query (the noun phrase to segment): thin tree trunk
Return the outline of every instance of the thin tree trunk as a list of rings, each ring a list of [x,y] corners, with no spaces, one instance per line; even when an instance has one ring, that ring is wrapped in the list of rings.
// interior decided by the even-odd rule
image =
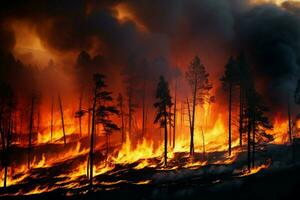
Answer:
[[[91,120],[91,111],[92,110],[88,109],[88,136],[90,136],[91,128],[90,130],[91,126],[90,128]]]
[[[34,114],[34,104],[35,98],[33,94],[32,98],[31,107],[30,115],[29,130],[29,135],[28,150],[28,169],[30,169],[31,155],[30,157],[31,152],[32,140],[32,136],[33,122],[34,118],[33,120]]]
[[[90,156],[89,158],[90,164],[89,162],[90,166],[90,186],[92,189],[93,183],[93,163],[94,151],[93,153],[94,149],[94,140],[95,124],[95,116],[96,104],[97,92],[97,88],[95,88],[94,95],[93,105],[92,110],[92,127],[91,131],[90,148],[90,154],[89,152]]]
[[[39,133],[40,125],[40,116],[41,118],[40,111],[40,107],[38,104],[38,108],[37,119],[37,130],[36,128],[37,132],[38,133]]]
[[[193,95],[193,99],[192,116],[192,124],[191,128],[190,145],[190,155],[193,156],[194,154],[194,134],[195,114],[196,106],[197,90],[197,76],[195,73],[195,81]]]
[[[240,104],[239,119],[239,142],[241,148],[242,146],[242,139],[243,123],[243,92],[242,87],[240,82]]]
[[[256,131],[255,122],[256,124],[255,119],[256,121],[255,116],[255,111],[253,113],[252,128],[252,135],[253,133],[252,138],[252,168],[256,167],[255,166],[255,139]],[[254,110],[255,110],[255,106],[254,105]]]
[[[165,114],[164,119],[165,117],[164,126],[164,165],[167,166],[167,148],[168,142],[167,144],[168,138],[167,122],[166,107],[166,106],[165,104],[164,111]]]
[[[145,133],[145,90],[146,88],[145,83],[144,81],[143,89],[142,104],[142,136],[144,139]]]
[[[192,124],[191,117],[190,106],[188,98],[187,99],[188,113],[189,122],[190,130],[191,133],[192,129],[191,131],[192,128]]]
[[[173,145],[171,144],[172,142],[171,138],[172,132],[172,126],[171,117],[170,115],[168,120],[170,121],[168,121],[169,127],[169,137],[168,135],[169,141],[168,139],[169,143],[169,146]],[[169,113],[171,113],[171,107],[169,107]]]
[[[8,168],[9,162],[9,156],[10,146],[12,135],[12,109],[10,106],[9,111],[9,117],[7,135],[7,141],[5,155],[5,165],[4,182],[4,187],[8,186],[7,185]]]
[[[248,170],[250,173],[251,169],[251,134],[250,136],[251,132],[251,115],[249,114],[248,118],[247,139],[247,144],[248,142],[247,147],[248,148],[247,157]]]
[[[81,138],[82,136],[82,116],[79,116],[79,134]],[[82,111],[82,101],[83,95],[81,91],[79,102],[79,111]]]
[[[174,115],[173,124],[174,122],[173,127],[173,143],[172,147],[175,148],[176,132],[176,119],[177,103],[177,81],[175,84],[175,91],[174,106]]]
[[[128,110],[129,108],[128,113],[128,127],[129,135],[131,135],[132,123],[132,102],[131,91],[128,97]]]
[[[52,143],[53,135],[53,127],[54,113],[54,98],[52,94],[51,101],[51,118],[50,122],[51,120],[50,124],[51,122],[50,126],[52,127],[50,127],[51,131],[51,141]]]
[[[120,112],[121,116],[121,124],[122,128],[121,126],[122,135],[121,137],[122,145],[125,141],[125,135],[124,124],[124,120],[123,105],[123,100],[121,97],[120,102],[120,110],[121,114]]]
[[[228,102],[229,106],[228,110],[229,108],[228,113],[229,113],[228,120],[228,152],[230,157],[231,153],[231,124],[232,108],[232,85],[233,84],[229,83],[229,100]]]
[[[291,145],[292,143],[292,128],[291,115],[290,106],[290,102],[289,93],[288,95],[288,126],[289,140]]]
[[[58,98],[60,109],[61,118],[62,128],[64,140],[64,144],[66,145],[66,137],[65,130],[64,117],[62,103],[60,95],[58,95]]]

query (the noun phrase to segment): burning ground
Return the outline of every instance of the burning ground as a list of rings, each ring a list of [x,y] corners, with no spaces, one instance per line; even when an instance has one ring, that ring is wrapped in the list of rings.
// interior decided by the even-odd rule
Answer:
[[[237,198],[285,198],[295,193],[299,175],[298,142],[300,123],[299,109],[300,101],[300,15],[300,5],[298,1],[272,0],[131,1],[104,1],[84,0],[12,2],[4,0],[0,9],[0,113],[1,157],[0,198],[53,198],[58,197],[74,199],[103,197],[109,199],[130,196],[134,199],[183,199],[232,197],[233,192]],[[268,193],[270,187],[277,191]]]

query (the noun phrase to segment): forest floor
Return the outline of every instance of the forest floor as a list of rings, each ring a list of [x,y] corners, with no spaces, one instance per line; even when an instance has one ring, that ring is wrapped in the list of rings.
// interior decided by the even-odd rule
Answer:
[[[123,165],[117,164],[105,173],[100,174],[94,177],[94,183],[93,192],[89,188],[89,183],[85,175],[74,179],[67,176],[61,176],[85,160],[86,155],[68,159],[51,167],[45,167],[32,169],[29,176],[20,183],[5,188],[0,188],[0,199],[34,199],[42,200],[51,199],[78,200],[82,199],[86,200],[93,199],[131,199],[129,200],[142,199],[148,200],[157,199],[221,199],[285,199],[292,198],[299,193],[300,179],[300,159],[297,159],[296,153],[296,160],[292,163],[291,146],[287,145],[268,145],[265,149],[256,153],[256,160],[257,172],[248,174],[246,168],[247,155],[245,151],[239,153],[234,162],[227,163],[222,161],[226,156],[228,152],[217,152],[206,154],[206,164],[202,166],[203,155],[199,153],[195,155],[194,164],[191,164],[187,153],[179,153],[175,155],[174,159],[170,160],[169,167],[165,168],[162,166],[160,158],[154,158],[147,162],[155,163],[155,167],[146,167],[139,169],[137,167],[142,161],[140,160],[134,163]],[[39,194],[30,194],[36,188],[42,191],[47,188],[44,192],[36,192]],[[297,144],[295,152],[299,152],[300,148]]]

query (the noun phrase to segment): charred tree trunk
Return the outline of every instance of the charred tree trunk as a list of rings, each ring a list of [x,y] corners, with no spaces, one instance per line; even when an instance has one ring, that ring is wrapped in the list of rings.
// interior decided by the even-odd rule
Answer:
[[[295,145],[293,140],[292,125],[291,113],[290,104],[290,98],[288,93],[288,128],[289,140],[291,145],[292,151],[292,161],[294,164],[295,160]]]
[[[256,126],[255,111],[253,112],[252,127],[252,135],[253,133],[252,138],[252,168],[256,167],[255,166],[255,142],[256,130]],[[254,107],[255,109],[255,106]]]
[[[125,133],[124,120],[123,105],[123,98],[121,98],[120,101],[120,108],[121,122],[121,135],[122,133],[121,137],[122,145],[125,141]]]
[[[228,117],[228,152],[230,157],[231,153],[231,124],[232,108],[232,83],[229,83],[229,96],[228,103],[229,107],[228,110],[229,108],[228,112],[229,116]]]
[[[90,186],[92,189],[93,183],[93,165],[94,149],[94,141],[95,125],[95,115],[96,109],[97,93],[97,88],[95,88],[94,95],[93,105],[92,110],[92,125],[90,143],[89,161],[89,163],[90,171],[89,169],[90,179]]]
[[[175,91],[174,106],[174,111],[173,111],[174,113],[173,124],[174,122],[173,127],[173,142],[172,147],[175,148],[176,134],[176,119],[177,103],[177,81],[175,84]]]
[[[190,145],[190,155],[193,156],[194,154],[194,136],[195,114],[196,106],[197,90],[197,75],[195,72],[195,81],[194,86],[193,97],[192,114],[191,128]]]
[[[146,86],[144,81],[143,90],[142,105],[142,136],[144,139],[145,133],[145,94]]]
[[[166,106],[165,104],[164,108],[164,112],[165,114],[164,119],[165,117],[164,124],[164,165],[167,166],[167,148],[168,142],[167,144],[168,139],[168,135],[167,124],[167,117],[168,119],[166,112],[167,114]]]
[[[64,144],[66,145],[66,137],[65,130],[64,117],[62,103],[60,95],[58,95],[58,98],[60,110],[61,118],[62,128],[64,140]]]
[[[91,128],[90,130],[91,126],[90,128],[91,122],[91,109],[88,109],[88,136],[90,136]]]
[[[54,98],[52,95],[51,100],[51,117],[50,121],[51,125],[50,123],[51,128],[50,126],[51,131],[50,129],[51,133],[51,142],[53,138],[53,128],[54,114]]]
[[[132,98],[131,94],[129,94],[128,99],[128,127],[129,135],[131,135],[132,127]]]
[[[188,113],[189,123],[190,129],[190,133],[192,128],[191,114],[190,110],[190,106],[188,98],[187,99]]]
[[[32,140],[32,132],[34,120],[34,108],[35,98],[33,94],[31,104],[30,118],[29,127],[29,135],[28,150],[28,169],[30,169],[31,156]]]
[[[168,135],[169,141],[168,139],[169,143],[169,146],[173,145],[171,144],[172,142],[171,138],[172,132],[171,133],[172,129],[172,127],[171,114],[168,118],[169,132],[169,137]],[[169,107],[169,113],[171,113],[171,107]]]
[[[240,108],[239,113],[239,142],[241,148],[242,146],[242,140],[243,124],[243,92],[242,87],[240,82],[240,106],[239,110]]]
[[[82,116],[79,116],[79,134],[81,138],[82,136]],[[79,99],[79,111],[82,111],[82,101],[83,95],[81,91]]]
[[[288,126],[289,140],[291,145],[293,141],[292,136],[292,122],[291,117],[290,104],[289,93],[288,96]]]
[[[37,128],[36,129],[37,133],[39,133],[40,125],[40,116],[41,118],[40,109],[40,105],[38,105],[37,119]]]
[[[7,183],[8,169],[9,161],[10,146],[12,135],[12,108],[9,108],[9,117],[8,122],[7,137],[7,141],[5,153],[5,158],[4,175],[4,189],[7,185]]]
[[[247,160],[248,170],[250,173],[251,169],[251,115],[249,114],[247,121],[248,121],[247,128],[247,151],[248,149],[247,154]]]

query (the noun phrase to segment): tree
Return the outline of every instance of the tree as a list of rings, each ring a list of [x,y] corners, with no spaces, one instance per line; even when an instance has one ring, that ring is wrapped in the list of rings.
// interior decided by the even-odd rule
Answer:
[[[10,147],[12,138],[13,126],[13,115],[16,108],[16,98],[12,89],[9,85],[4,82],[0,82],[0,128],[2,152],[1,161],[2,166],[4,166],[4,186],[5,188],[7,184],[8,168],[8,167],[10,163]]]
[[[262,97],[258,94],[254,88],[252,88],[249,92],[248,90],[247,99],[247,107],[245,112],[247,113],[248,119],[247,118],[248,123],[247,127],[248,127],[248,168],[249,172],[251,167],[254,168],[255,166],[255,160],[256,146],[263,142],[265,143],[268,142],[272,141],[274,139],[272,135],[267,134],[266,131],[272,129],[273,127],[269,120],[265,115],[265,113],[269,111],[268,107],[263,103]],[[250,131],[252,131],[252,137],[250,137]],[[252,152],[252,156],[250,159],[251,153]],[[252,151],[251,149],[250,145],[252,146]]]
[[[160,127],[165,129],[164,130],[164,164],[166,167],[167,163],[167,147],[168,135],[167,124],[172,115],[172,113],[170,113],[168,107],[169,109],[172,105],[172,100],[170,94],[168,82],[166,82],[163,76],[160,76],[159,81],[156,92],[156,96],[157,102],[153,104],[157,111],[154,123],[155,124],[159,123]]]
[[[246,99],[245,94],[246,96],[247,80],[250,79],[251,79],[250,74],[251,74],[249,68],[250,68],[247,62],[245,55],[242,52],[238,57],[236,62],[238,73],[238,78],[237,83],[239,87],[239,93],[240,91],[239,98],[239,131],[240,147],[242,147],[243,131],[244,127],[243,126],[245,123],[244,114],[244,110],[246,106]]]
[[[117,99],[118,103],[118,105],[120,113],[121,123],[121,139],[122,145],[125,141],[125,130],[124,115],[123,109],[124,105],[123,98],[122,94],[119,94]]]
[[[113,100],[111,96],[112,93],[105,90],[107,86],[105,82],[105,76],[101,74],[95,74],[94,77],[94,94],[92,108],[92,125],[90,145],[89,162],[88,162],[90,170],[89,169],[90,177],[90,185],[92,188],[93,182],[93,171],[94,149],[94,142],[95,128],[96,124],[101,124],[103,127],[104,132],[107,138],[107,152],[108,150],[108,136],[115,130],[119,130],[118,126],[111,120],[110,119],[110,115],[113,114],[119,114],[119,113],[114,106],[108,105],[107,104],[107,103],[112,101]]]
[[[190,155],[193,156],[194,154],[194,136],[195,122],[195,118],[196,104],[198,103],[197,99],[201,99],[205,94],[206,96],[206,91],[209,91],[212,87],[212,85],[210,84],[208,79],[209,75],[206,71],[205,66],[201,63],[200,58],[196,56],[192,61],[188,67],[187,71],[186,72],[186,78],[192,90],[192,100],[193,98],[192,105],[192,109],[190,135]]]
[[[35,106],[37,99],[37,95],[33,90],[31,98],[30,113],[29,126],[29,130],[28,147],[28,161],[27,166],[28,164],[28,169],[30,169],[31,159],[32,143],[32,134],[34,123],[34,116]]]
[[[173,115],[174,113],[173,120],[173,140],[172,147],[175,148],[176,134],[176,123],[177,107],[177,81],[175,81],[175,87],[174,102],[174,106]]]
[[[231,56],[227,62],[226,66],[225,64],[225,69],[224,74],[220,79],[225,90],[228,90],[228,151],[229,155],[231,155],[231,151],[232,133],[231,125],[232,113],[232,97],[233,89],[237,82],[237,70],[236,63],[233,57]]]

